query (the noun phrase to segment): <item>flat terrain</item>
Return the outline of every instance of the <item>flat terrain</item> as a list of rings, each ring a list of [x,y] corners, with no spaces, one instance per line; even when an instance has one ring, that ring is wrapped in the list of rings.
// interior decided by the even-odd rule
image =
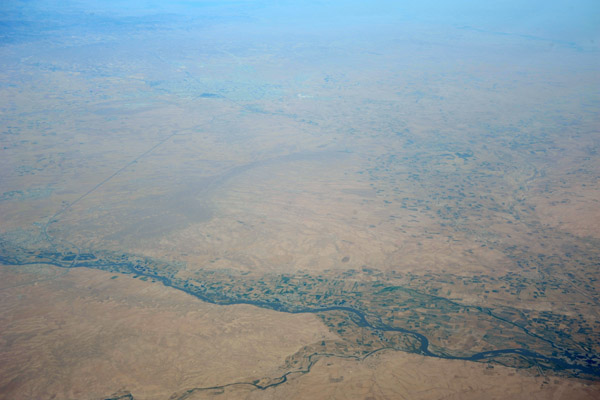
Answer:
[[[263,398],[274,399],[286,398],[293,399],[313,398],[372,399],[384,398],[426,400],[433,399],[540,399],[560,399],[564,398],[593,399],[598,398],[599,388],[588,383],[556,378],[548,381],[541,377],[524,376],[509,368],[488,366],[461,361],[439,360],[403,353],[382,353],[362,362],[340,359],[327,359],[316,364],[310,374],[305,375],[287,385],[280,386],[267,393],[253,392],[249,393],[240,387],[230,389],[224,394],[231,398],[259,399]],[[199,393],[194,399],[210,398]]]
[[[597,398],[600,375],[600,164],[598,46],[583,33],[568,40],[538,26],[534,32],[478,28],[460,21],[451,23],[343,8],[361,18],[320,19],[297,9],[203,4],[186,13],[177,4],[157,11],[134,5],[117,13],[100,5],[43,6],[36,2],[2,6],[8,17],[0,48],[0,398],[137,399],[250,398],[470,398]]]
[[[0,397],[5,399],[30,398],[93,399],[106,397],[117,390],[127,390],[139,399],[166,399],[182,388],[225,384],[234,381],[254,380],[281,374],[278,369],[288,355],[311,343],[337,338],[314,316],[307,314],[291,315],[248,306],[218,306],[207,304],[179,291],[167,288],[160,284],[94,270],[82,269],[67,270],[49,267],[31,266],[21,268],[2,266],[0,294],[3,307],[0,313],[1,328],[0,357],[3,361],[0,367]]]

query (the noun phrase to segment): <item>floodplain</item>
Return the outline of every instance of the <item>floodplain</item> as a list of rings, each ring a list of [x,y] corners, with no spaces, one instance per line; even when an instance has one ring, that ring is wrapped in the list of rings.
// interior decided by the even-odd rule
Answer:
[[[311,29],[299,22],[281,25],[268,14],[293,11],[209,5],[187,16],[178,7],[158,11],[140,6],[115,15],[101,5],[93,12],[76,2],[63,10],[55,8],[32,26],[37,35],[27,35],[18,24],[8,26],[0,50],[0,306],[0,398],[130,399],[273,398],[507,398],[597,398],[600,393],[600,164],[598,48],[595,42],[487,30],[451,23],[380,14],[315,22]],[[15,21],[39,5],[3,6]]]

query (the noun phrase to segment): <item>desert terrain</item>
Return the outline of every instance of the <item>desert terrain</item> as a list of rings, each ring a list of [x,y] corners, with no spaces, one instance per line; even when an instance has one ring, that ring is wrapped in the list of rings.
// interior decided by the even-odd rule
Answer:
[[[137,4],[118,11],[92,2],[73,2],[63,8],[36,1],[3,6],[8,17],[0,52],[0,398],[115,399],[278,398],[596,398],[600,389],[600,164],[598,44],[584,36],[560,39],[552,29],[527,34],[396,14],[370,13],[350,5],[334,20],[284,6],[202,4],[191,11],[179,3],[157,9]]]

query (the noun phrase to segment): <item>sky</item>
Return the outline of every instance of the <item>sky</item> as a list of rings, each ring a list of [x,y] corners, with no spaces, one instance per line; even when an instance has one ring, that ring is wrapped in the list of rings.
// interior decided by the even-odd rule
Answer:
[[[241,0],[204,1],[190,0],[167,1],[163,0],[11,0],[0,3],[0,35],[7,35],[16,22],[45,22],[59,25],[75,18],[83,19],[92,15],[116,18],[159,16],[176,16],[188,18],[208,18],[221,21],[248,24],[257,30],[272,27],[283,30],[306,31],[331,27],[347,28],[354,25],[373,24],[380,25],[393,24],[432,23],[458,27],[465,27],[498,33],[520,35],[573,44],[582,48],[597,48],[600,35],[600,2],[595,0],[571,0],[481,1],[465,0],[455,1],[423,0],[319,1],[275,0],[271,1]]]

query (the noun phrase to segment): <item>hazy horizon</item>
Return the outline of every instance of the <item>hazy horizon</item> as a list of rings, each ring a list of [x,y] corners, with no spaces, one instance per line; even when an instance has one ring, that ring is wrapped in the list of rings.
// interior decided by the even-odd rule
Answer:
[[[142,1],[30,1],[5,1],[0,6],[0,354],[0,398],[152,399],[261,398],[405,398],[431,400],[442,398],[598,398],[600,394],[600,228],[600,3],[593,1]]]

